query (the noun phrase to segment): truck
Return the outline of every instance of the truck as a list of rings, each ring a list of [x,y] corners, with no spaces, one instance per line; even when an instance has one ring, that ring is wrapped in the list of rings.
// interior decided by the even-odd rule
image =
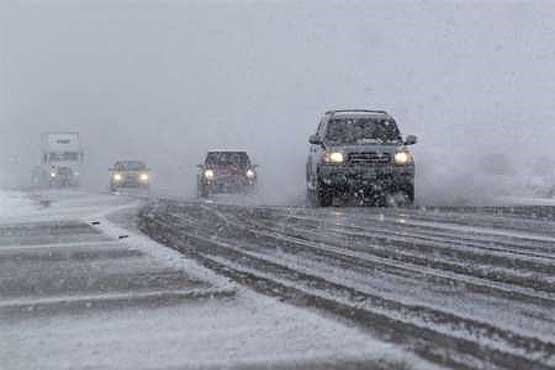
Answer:
[[[41,154],[40,165],[35,168],[32,175],[33,184],[37,186],[50,188],[59,187],[72,187],[79,186],[82,172],[84,157],[84,153],[78,132],[46,132],[41,134]]]

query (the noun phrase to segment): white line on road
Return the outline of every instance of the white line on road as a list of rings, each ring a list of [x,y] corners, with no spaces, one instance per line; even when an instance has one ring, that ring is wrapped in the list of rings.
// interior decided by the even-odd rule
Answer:
[[[217,288],[203,288],[201,289],[173,290],[162,290],[146,292],[112,293],[86,295],[64,296],[58,296],[45,298],[31,299],[18,299],[8,300],[0,302],[0,309],[21,306],[31,306],[42,305],[63,304],[85,302],[95,303],[96,302],[125,301],[164,297],[164,296],[189,298],[196,297],[208,297],[213,295],[226,294],[232,295],[236,292],[234,290]]]
[[[12,245],[4,246],[0,247],[0,254],[3,252],[10,252],[24,250],[31,250],[35,249],[37,250],[44,249],[67,248],[74,249],[78,249],[82,247],[106,247],[113,246],[119,244],[121,245],[121,242],[116,240],[99,240],[101,241],[85,242],[79,242],[71,241],[64,243],[41,244],[33,245]]]

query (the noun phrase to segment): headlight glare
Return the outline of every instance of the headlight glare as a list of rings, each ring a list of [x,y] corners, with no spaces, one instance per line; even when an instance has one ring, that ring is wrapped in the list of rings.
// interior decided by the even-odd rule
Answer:
[[[249,178],[254,178],[255,176],[255,172],[252,170],[250,169],[246,171],[246,176]]]
[[[140,180],[144,182],[148,181],[149,179],[149,175],[146,173],[142,173],[140,176]]]
[[[113,175],[113,180],[116,181],[121,181],[123,177],[122,176],[121,174],[117,173]]]
[[[337,164],[345,162],[344,161],[344,157],[343,153],[339,152],[328,152],[324,154],[323,158],[324,162],[329,163],[333,163]]]
[[[413,160],[412,155],[408,152],[403,152],[405,151],[401,152],[397,152],[394,157],[396,166],[397,165],[401,165],[401,166],[410,164]]]
[[[208,169],[204,171],[204,175],[207,180],[212,180],[214,177],[214,171],[209,169]]]

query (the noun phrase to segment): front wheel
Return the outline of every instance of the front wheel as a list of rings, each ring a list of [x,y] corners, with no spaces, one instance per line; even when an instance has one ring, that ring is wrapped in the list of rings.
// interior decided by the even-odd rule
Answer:
[[[197,198],[201,199],[206,198],[208,198],[209,193],[205,186],[204,186],[200,184],[197,187]]]
[[[413,204],[415,199],[415,191],[414,184],[412,184],[408,186],[407,187],[406,191],[407,195],[409,204]]]
[[[404,205],[405,205],[409,206],[413,204],[415,199],[415,188],[413,183],[411,183],[404,186],[400,189],[402,193],[403,193],[405,197],[405,201]]]
[[[402,187],[393,192],[386,195],[386,200],[385,205],[395,207],[407,207],[411,206],[414,202],[414,197],[415,193],[413,183]]]
[[[317,183],[316,189],[310,189],[306,192],[308,192],[309,203],[314,207],[328,207],[332,205],[333,199],[333,194],[331,190],[326,186],[319,181]]]

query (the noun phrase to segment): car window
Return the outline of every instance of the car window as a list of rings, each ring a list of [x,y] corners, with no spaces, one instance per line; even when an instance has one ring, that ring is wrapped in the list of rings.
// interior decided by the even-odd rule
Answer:
[[[211,152],[207,154],[206,163],[207,166],[222,166],[233,165],[242,167],[246,167],[250,166],[250,160],[246,152]]]
[[[134,161],[131,161],[127,162],[121,162],[117,163],[114,167],[116,170],[125,171],[125,170],[132,171],[137,171],[144,170],[146,169],[146,165],[142,162]]]
[[[361,144],[369,142],[376,142],[380,143],[393,142],[397,142],[401,140],[401,136],[396,124],[392,119],[374,118],[353,118],[347,117],[345,118],[337,118],[330,120],[327,126],[325,140],[332,142],[354,144]]]

